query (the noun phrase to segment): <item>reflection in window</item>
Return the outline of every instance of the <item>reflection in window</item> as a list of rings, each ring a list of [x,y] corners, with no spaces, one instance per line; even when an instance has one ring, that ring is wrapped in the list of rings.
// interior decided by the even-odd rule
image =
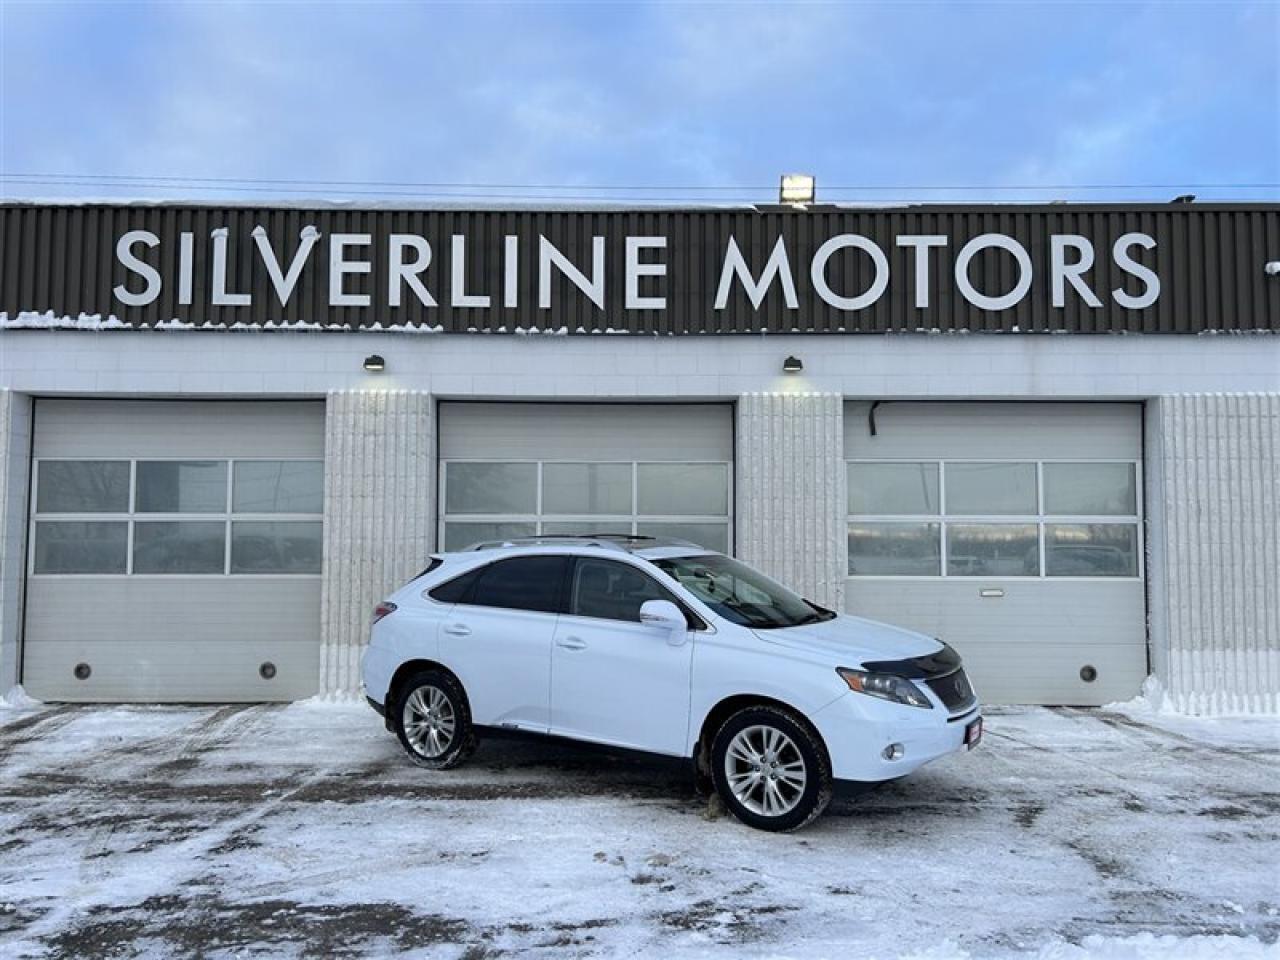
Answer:
[[[935,522],[851,522],[848,529],[848,573],[854,576],[936,576],[940,574],[940,524]]]
[[[1137,526],[1132,524],[1047,524],[1045,529],[1046,541],[1046,571],[1049,576],[1073,577],[1136,577],[1138,573]]]
[[[937,463],[882,463],[861,462],[848,464],[848,513],[855,514],[905,515],[934,515],[939,513],[939,488],[938,467]]]
[[[494,523],[449,521],[445,524],[444,551],[458,551],[477,543],[533,536],[536,531],[534,522],[498,522]]]
[[[226,513],[227,461],[139,461],[136,466],[137,475],[136,511],[154,513]]]
[[[689,541],[706,549],[722,553],[728,553],[728,523],[666,522],[639,521],[636,526],[638,535],[660,538],[671,538]]]
[[[947,530],[947,571],[949,576],[1039,576],[1039,548],[1038,527],[1034,524],[949,524]]]
[[[40,521],[35,524],[34,572],[38,574],[125,574],[127,567],[128,522],[123,521]]]
[[[1137,514],[1136,471],[1133,463],[1044,463],[1045,513],[1052,515],[1081,515],[1086,516],[1117,515],[1132,516]]]
[[[1038,514],[1036,467],[1035,463],[1009,463],[988,462],[984,463],[945,463],[946,504],[944,509],[948,515],[1034,515]]]
[[[322,523],[318,521],[237,521],[232,523],[231,574],[317,574],[321,572],[322,543]]]
[[[542,510],[544,514],[594,515],[609,514],[630,514],[632,510],[632,466],[628,463],[545,463],[542,469]]]
[[[728,482],[727,465],[723,463],[640,463],[637,467],[638,497],[638,514],[675,516],[722,515],[728,513]]]
[[[458,514],[527,514],[535,512],[537,504],[537,463],[472,462],[452,462],[446,465],[446,512]]]
[[[224,521],[147,521],[134,523],[133,572],[137,574],[222,574],[225,568],[225,547],[226,525]]]
[[[322,460],[305,461],[239,461],[234,464],[233,509],[239,513],[321,513],[323,509],[324,470]]]
[[[77,461],[43,460],[38,463],[37,474],[36,509],[42,513],[125,513],[129,511],[130,465],[129,461]]]
[[[672,600],[671,596],[652,579],[630,565],[611,561],[579,558],[573,579],[569,608],[571,615],[635,622],[640,622],[640,606],[648,600]]]

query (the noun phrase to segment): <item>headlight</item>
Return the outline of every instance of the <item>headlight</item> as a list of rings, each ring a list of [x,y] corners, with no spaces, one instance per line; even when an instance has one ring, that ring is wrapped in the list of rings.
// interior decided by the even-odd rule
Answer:
[[[911,680],[891,674],[869,672],[847,668],[837,668],[837,672],[846,683],[851,690],[890,701],[932,710],[933,705],[924,694]]]

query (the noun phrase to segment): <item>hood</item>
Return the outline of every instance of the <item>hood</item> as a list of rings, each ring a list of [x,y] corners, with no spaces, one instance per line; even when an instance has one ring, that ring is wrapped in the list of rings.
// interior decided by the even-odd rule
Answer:
[[[796,627],[753,631],[760,639],[829,660],[832,666],[858,667],[865,661],[896,660],[930,655],[942,649],[941,643],[933,637],[903,628],[851,615],[841,614],[830,620]]]

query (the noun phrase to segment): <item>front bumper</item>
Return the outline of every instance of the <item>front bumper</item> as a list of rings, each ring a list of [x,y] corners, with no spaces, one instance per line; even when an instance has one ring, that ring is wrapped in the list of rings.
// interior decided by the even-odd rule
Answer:
[[[981,716],[981,706],[976,702],[962,712],[952,713],[938,703],[929,710],[894,703],[850,691],[811,717],[827,745],[831,760],[833,776],[838,780],[870,782],[894,779],[910,773],[927,763],[948,754],[966,751],[965,732],[968,725]],[[887,759],[883,752],[894,743],[902,746],[901,756],[894,760]]]

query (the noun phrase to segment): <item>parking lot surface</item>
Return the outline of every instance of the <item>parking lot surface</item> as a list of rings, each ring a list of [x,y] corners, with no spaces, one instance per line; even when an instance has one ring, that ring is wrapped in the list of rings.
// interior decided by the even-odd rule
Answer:
[[[1280,737],[1275,720],[1180,721],[1120,711],[1027,708],[991,711],[984,744],[833,809],[810,828],[788,836],[749,831],[695,794],[683,767],[549,743],[486,740],[466,767],[444,774],[414,768],[365,705],[308,703],[285,707],[0,707],[0,957],[504,956],[913,957],[1276,957],[1280,935]]]

